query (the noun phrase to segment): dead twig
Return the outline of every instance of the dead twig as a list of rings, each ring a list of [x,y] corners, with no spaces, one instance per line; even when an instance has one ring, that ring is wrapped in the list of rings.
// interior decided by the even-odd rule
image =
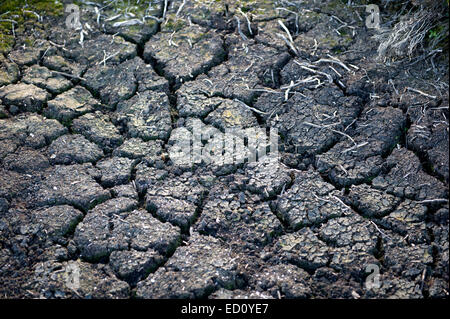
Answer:
[[[78,76],[73,75],[68,73],[57,71],[51,71],[51,73],[53,73],[61,75],[72,78],[78,79],[84,81],[85,81],[87,80],[83,78]]]
[[[238,32],[241,37],[244,41],[247,41],[248,39],[242,31],[241,28],[241,24],[239,19],[236,15],[235,18],[237,22],[237,24]]]
[[[265,115],[270,113],[268,112],[264,112],[257,109],[249,106],[245,103],[241,101],[238,99],[234,99],[234,101],[238,103],[242,106],[249,109],[254,112],[259,113],[257,114],[261,114]]]
[[[186,0],[183,0],[182,4],[181,4],[176,13],[176,17],[178,17],[186,3]]]
[[[389,239],[391,239],[390,236],[389,236],[382,231],[373,221],[369,221],[369,223],[371,223],[381,235]]]
[[[409,87],[407,87],[406,90],[414,92],[422,95],[429,98],[433,99],[437,99],[437,97],[426,93],[416,89]]]
[[[247,14],[242,11],[240,7],[237,11],[243,15],[247,22],[247,25],[250,35],[253,35],[253,31],[252,30],[250,21]]]

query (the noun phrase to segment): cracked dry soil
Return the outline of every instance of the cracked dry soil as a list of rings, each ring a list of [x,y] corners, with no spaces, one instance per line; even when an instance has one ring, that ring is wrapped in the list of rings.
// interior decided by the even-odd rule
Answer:
[[[448,158],[448,93],[433,99],[407,89],[411,86],[426,93],[433,89],[425,80],[435,78],[425,61],[406,67],[407,62],[388,66],[376,60],[377,44],[354,10],[337,1],[302,1],[297,16],[286,10],[277,10],[278,1],[192,1],[155,2],[150,13],[166,20],[147,19],[144,25],[116,27],[102,15],[98,24],[94,5],[81,5],[81,22],[90,26],[80,46],[80,32],[65,28],[65,17],[52,17],[31,47],[17,39],[14,48],[0,57],[0,294],[2,298],[431,298],[448,296],[449,283],[448,206],[449,163]],[[177,166],[168,155],[175,139],[191,130],[194,119],[202,121],[202,131],[220,134],[232,127],[267,127],[279,129],[280,162],[267,157],[257,162],[224,166],[201,163],[190,166]],[[379,267],[380,287],[369,289],[366,285],[368,265]],[[278,19],[291,31],[297,54],[276,33],[285,34]],[[434,61],[443,80],[448,81],[448,58]],[[77,286],[68,285],[68,269],[77,270]],[[244,4],[251,21],[238,11]],[[340,19],[355,28],[340,28]]]

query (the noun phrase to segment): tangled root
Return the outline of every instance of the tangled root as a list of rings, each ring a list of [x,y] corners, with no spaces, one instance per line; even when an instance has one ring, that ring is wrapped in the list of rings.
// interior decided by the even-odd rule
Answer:
[[[401,59],[406,57],[411,58],[419,52],[421,52],[434,49],[439,42],[448,36],[448,31],[447,20],[442,24],[443,13],[449,9],[440,5],[432,5],[425,8],[422,5],[415,10],[400,17],[399,21],[390,29],[380,29],[379,33],[373,37],[380,42],[378,49],[378,57],[380,60],[393,59]],[[445,28],[440,33],[430,41],[426,41],[430,31],[439,25]]]

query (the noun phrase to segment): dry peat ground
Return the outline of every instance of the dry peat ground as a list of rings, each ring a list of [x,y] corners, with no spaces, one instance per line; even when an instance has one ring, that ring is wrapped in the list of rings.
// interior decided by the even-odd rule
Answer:
[[[116,23],[136,18],[131,15],[115,18],[117,7],[79,3],[83,31],[66,28],[66,16],[45,17],[38,30],[30,26],[0,58],[0,293],[2,298],[426,298],[449,296],[448,259],[448,59],[444,55],[387,63],[376,60],[378,43],[371,38],[375,31],[364,27],[365,8],[327,1],[303,1],[297,7],[286,1],[195,1],[156,1],[146,12],[145,22],[129,26]],[[278,128],[280,161],[269,156],[257,162],[234,165],[178,165],[168,156],[178,137],[191,132],[195,118],[201,120],[202,133],[220,135],[233,126]],[[369,288],[367,268],[380,270],[380,286]],[[130,9],[136,16],[142,11]]]

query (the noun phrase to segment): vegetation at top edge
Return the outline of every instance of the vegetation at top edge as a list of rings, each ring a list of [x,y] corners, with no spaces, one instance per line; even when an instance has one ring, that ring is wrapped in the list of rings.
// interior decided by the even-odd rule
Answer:
[[[38,15],[43,17],[56,16],[62,15],[64,11],[63,4],[57,0],[8,0],[0,3],[0,53],[8,52],[11,49],[15,42],[15,35],[22,34],[25,29],[25,26],[29,21],[39,26]]]

